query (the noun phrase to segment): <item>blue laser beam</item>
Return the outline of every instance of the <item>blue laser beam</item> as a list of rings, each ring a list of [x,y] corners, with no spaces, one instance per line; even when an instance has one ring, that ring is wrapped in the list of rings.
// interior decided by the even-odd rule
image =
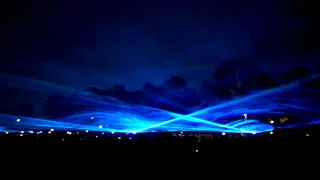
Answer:
[[[66,118],[51,120],[45,120],[33,118],[24,118],[7,116],[6,118],[2,115],[2,119],[10,119],[6,122],[8,126],[12,125],[17,126],[17,123],[12,119],[18,118],[23,119],[19,126],[30,126],[40,128],[72,129],[86,129],[91,131],[128,132],[141,132],[136,130],[145,127],[149,127],[149,129],[160,127],[169,131],[178,130],[182,130],[186,131],[190,130],[205,131],[219,131],[242,132],[252,133],[253,131],[238,128],[245,123],[230,126],[208,121],[193,117],[184,117],[184,115],[179,114],[157,109],[153,108],[137,106],[138,107],[131,107],[125,106],[125,108],[119,108],[115,109],[113,108],[101,110],[100,108],[92,111],[73,115]],[[188,122],[183,122],[179,126],[178,124],[167,126],[164,125],[171,123],[173,121],[164,121],[171,117],[183,117]],[[147,116],[131,113],[139,109],[143,109]],[[109,124],[107,128],[101,128],[94,124]],[[198,125],[200,124],[212,126],[210,127],[202,127]],[[91,117],[94,117],[95,123],[93,122]],[[254,121],[246,121],[248,124]],[[162,121],[160,124],[156,123]],[[90,125],[83,125],[85,124],[92,124]]]
[[[199,115],[204,114],[209,111],[214,110],[216,111],[220,109],[225,108],[229,106],[233,106],[237,105],[241,103],[244,103],[251,100],[263,97],[269,95],[273,94],[276,92],[282,91],[286,91],[290,89],[298,86],[302,83],[304,83],[319,77],[319,75],[316,75],[309,78],[300,80],[292,83],[275,88],[267,90],[254,94],[238,99],[224,103],[214,106],[203,109],[187,115],[180,116],[165,122],[157,124],[139,130],[136,132],[142,131],[169,123],[175,122],[180,120],[184,118],[188,118]],[[292,108],[297,108],[301,109],[310,110],[310,108],[306,108],[290,105],[292,106],[288,106]],[[244,122],[240,123],[243,124],[247,124]],[[319,112],[318,110],[315,111]]]
[[[297,86],[299,82],[264,91],[238,99],[216,105],[185,115],[145,106],[136,106],[127,104],[117,99],[107,98],[105,102],[101,100],[97,100],[92,97],[85,97],[85,100],[79,102],[88,108],[84,111],[80,112],[60,118],[52,119],[47,119],[35,118],[12,116],[4,114],[0,114],[0,130],[11,129],[49,129],[53,128],[57,130],[84,130],[106,132],[114,132],[133,133],[153,131],[203,131],[220,132],[243,133],[256,133],[274,130],[272,125],[263,122],[263,119],[267,120],[266,116],[273,115],[281,116],[290,113],[299,113],[301,117],[311,120],[308,122],[302,122],[295,125],[287,125],[282,128],[287,128],[304,125],[319,123],[318,116],[320,113],[317,102],[313,108],[314,101],[306,100],[304,93],[300,94],[302,98],[285,98],[289,103],[282,103],[284,98],[276,95],[281,91],[286,91]],[[240,118],[245,113],[249,115],[249,119]],[[19,122],[15,121],[18,117],[21,121]]]

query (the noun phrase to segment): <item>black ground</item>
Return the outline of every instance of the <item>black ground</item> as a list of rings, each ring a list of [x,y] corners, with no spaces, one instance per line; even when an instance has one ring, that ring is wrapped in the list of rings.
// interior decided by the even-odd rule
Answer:
[[[319,165],[319,148],[318,127],[281,131],[275,131],[275,135],[256,136],[247,138],[227,139],[229,138],[204,139],[200,142],[193,138],[174,138],[168,134],[164,133],[151,140],[146,137],[140,136],[132,139],[102,138],[88,137],[84,139],[82,135],[74,135],[70,136],[58,134],[36,136],[26,134],[22,137],[16,134],[1,134],[1,170],[3,179],[122,179],[248,179],[315,179]],[[308,138],[305,133],[310,134]]]

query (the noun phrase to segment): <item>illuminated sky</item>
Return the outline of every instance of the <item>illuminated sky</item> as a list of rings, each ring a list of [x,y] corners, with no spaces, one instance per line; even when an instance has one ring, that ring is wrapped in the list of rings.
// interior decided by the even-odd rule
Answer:
[[[108,87],[116,83],[124,84],[129,90],[138,88],[147,81],[160,85],[169,75],[180,75],[186,78],[191,85],[198,85],[205,78],[210,78],[213,69],[222,62],[234,58],[249,57],[256,61],[270,74],[278,74],[284,71],[282,67],[287,67],[300,62],[316,62],[318,56],[317,51],[319,39],[315,34],[318,27],[311,15],[317,11],[311,8],[315,5],[304,6],[288,0],[263,0],[259,1],[249,0],[227,0],[223,1],[209,0],[196,0],[126,1],[122,0],[110,1],[52,1],[48,0],[31,3],[22,0],[20,5],[14,4],[5,6],[3,12],[6,18],[2,21],[4,40],[1,47],[1,71],[21,75],[54,83],[77,88],[89,85]]]

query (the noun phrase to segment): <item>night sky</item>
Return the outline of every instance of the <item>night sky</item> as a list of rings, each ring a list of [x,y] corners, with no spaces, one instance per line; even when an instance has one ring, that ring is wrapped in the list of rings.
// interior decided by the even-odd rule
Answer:
[[[317,70],[313,64],[318,60],[319,52],[319,24],[316,20],[317,16],[316,2],[308,1],[272,0],[226,0],[222,1],[214,0],[133,0],[97,1],[73,0],[17,1],[13,0],[0,6],[1,10],[1,72],[18,75],[64,86],[75,88],[80,88],[93,85],[107,88],[115,84],[123,84],[129,89],[136,89],[140,87],[147,81],[156,84],[161,84],[168,76],[177,75],[185,77],[191,86],[198,86],[203,79],[210,78],[214,69],[222,62],[237,58],[250,58],[257,62],[268,73],[275,76],[284,72],[291,66],[297,64],[302,64]]]

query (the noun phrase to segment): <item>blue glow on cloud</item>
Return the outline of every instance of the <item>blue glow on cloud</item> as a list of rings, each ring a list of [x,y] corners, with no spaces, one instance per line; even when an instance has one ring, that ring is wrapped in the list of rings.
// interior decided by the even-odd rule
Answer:
[[[215,122],[187,116],[146,107],[143,108],[139,106],[137,107],[124,107],[123,109],[113,110],[108,109],[104,110],[80,113],[59,119],[49,120],[36,118],[20,117],[1,114],[2,132],[5,128],[10,129],[39,129],[72,130],[83,130],[106,132],[136,133],[141,132],[149,132],[161,130],[164,131],[199,131],[222,132],[245,133],[249,133],[269,131],[273,130],[273,126],[261,123],[257,120],[247,119],[249,120],[242,119],[226,124],[220,124],[219,121]],[[15,121],[17,118],[21,118],[20,122]]]
[[[302,119],[294,120],[290,120],[290,124],[281,124],[275,125],[281,128],[289,128],[320,123],[319,115],[320,111],[316,102],[308,97],[313,90],[303,89],[308,92],[301,93],[297,88],[300,83],[308,82],[311,79],[319,77],[317,75],[309,78],[275,88],[255,93],[247,96],[222,103],[203,109],[195,111],[189,114],[181,114],[142,105],[131,105],[113,98],[106,98],[98,100],[93,96],[89,96],[84,100],[78,102],[87,107],[85,111],[78,112],[74,114],[60,118],[54,119],[47,119],[23,117],[4,114],[0,114],[0,131],[17,129],[36,130],[48,130],[52,129],[59,130],[74,130],[108,132],[134,133],[161,131],[191,131],[214,132],[247,133],[259,133],[273,130],[274,126],[268,123],[268,117],[271,116],[278,118],[285,117],[289,114],[296,113]],[[281,93],[287,93],[288,97],[278,96]],[[295,90],[292,97],[289,90]],[[283,100],[290,101],[290,103],[283,103]],[[20,119],[19,123],[16,119]]]

